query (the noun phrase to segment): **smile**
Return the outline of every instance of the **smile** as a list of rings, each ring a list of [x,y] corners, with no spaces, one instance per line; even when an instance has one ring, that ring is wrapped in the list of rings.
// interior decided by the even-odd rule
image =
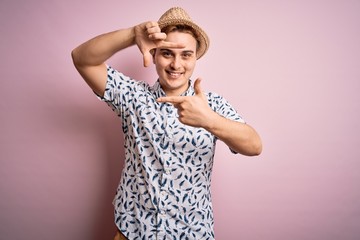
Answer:
[[[169,75],[173,78],[177,78],[181,76],[183,73],[181,72],[176,72],[166,71],[168,75]]]

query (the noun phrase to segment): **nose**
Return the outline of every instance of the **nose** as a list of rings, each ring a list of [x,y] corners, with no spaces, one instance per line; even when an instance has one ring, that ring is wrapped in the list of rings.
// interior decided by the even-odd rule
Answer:
[[[175,69],[175,70],[180,68],[181,66],[181,59],[179,57],[175,56],[172,60],[172,61],[170,66],[174,69]]]

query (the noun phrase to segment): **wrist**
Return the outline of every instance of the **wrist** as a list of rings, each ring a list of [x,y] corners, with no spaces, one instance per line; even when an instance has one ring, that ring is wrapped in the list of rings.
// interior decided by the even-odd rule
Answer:
[[[205,118],[204,116],[204,121],[203,128],[212,133],[215,131],[216,131],[217,125],[219,123],[219,119],[222,117],[215,112],[211,110],[212,111],[208,113],[210,114],[206,114]]]

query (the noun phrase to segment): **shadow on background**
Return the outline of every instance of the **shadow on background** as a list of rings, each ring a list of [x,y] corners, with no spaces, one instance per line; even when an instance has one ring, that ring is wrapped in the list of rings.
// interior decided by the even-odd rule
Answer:
[[[92,127],[87,130],[94,131],[98,137],[99,147],[104,154],[104,156],[99,160],[102,162],[103,170],[105,171],[104,178],[99,180],[103,186],[101,190],[98,192],[97,205],[92,214],[94,227],[90,229],[91,235],[90,239],[97,240],[113,239],[116,232],[116,227],[114,223],[114,208],[112,204],[120,178],[124,163],[124,145],[123,134],[121,130],[121,121],[111,109],[104,103],[100,103],[100,108],[99,113],[91,117],[93,122]],[[89,115],[82,120],[87,121]]]
[[[121,127],[119,119],[109,118],[106,117],[100,121],[102,122],[98,129],[99,133],[99,142],[101,142],[106,154],[104,157],[104,163],[107,174],[106,179],[103,183],[104,184],[102,194],[97,209],[94,210],[94,224],[92,240],[113,239],[116,232],[116,228],[114,222],[114,208],[112,204],[120,178],[124,163],[124,147],[123,134],[119,135]],[[115,127],[117,131],[113,131]]]
[[[95,195],[93,199],[89,199],[90,204],[84,208],[90,211],[86,215],[89,219],[82,217],[87,223],[78,225],[84,228],[78,231],[73,229],[71,230],[77,233],[69,237],[75,240],[77,235],[82,237],[87,236],[86,239],[91,240],[100,240],[113,239],[116,232],[116,227],[114,223],[114,208],[112,204],[120,178],[122,169],[124,164],[124,142],[120,119],[105,103],[99,102],[94,94],[94,101],[87,102],[83,100],[80,101],[72,99],[72,103],[53,112],[49,109],[46,110],[48,116],[52,115],[53,119],[47,119],[70,136],[67,137],[80,136],[84,139],[90,138],[90,144],[94,137],[97,144],[94,152],[102,154],[92,158],[91,163],[85,158],[89,153],[81,154],[82,159],[74,159],[82,164],[77,168],[83,168],[90,169],[91,175],[96,177],[96,179],[86,179],[81,183],[74,183],[74,186],[68,186],[78,188],[81,186],[88,189],[79,189],[90,195]],[[90,146],[86,146],[86,143],[76,141],[82,152],[85,151],[93,152],[94,143]],[[91,191],[91,183],[97,185]],[[97,170],[94,165],[90,166],[86,164],[96,164]],[[78,169],[78,173],[83,171]],[[71,141],[76,142],[73,138]],[[97,171],[93,174],[94,169]],[[77,201],[77,204],[82,204]]]

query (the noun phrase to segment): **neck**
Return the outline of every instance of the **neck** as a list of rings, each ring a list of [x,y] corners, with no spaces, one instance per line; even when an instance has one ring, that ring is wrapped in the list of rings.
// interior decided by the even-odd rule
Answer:
[[[186,92],[190,86],[191,85],[191,81],[189,80],[187,85],[185,85],[180,88],[172,89],[166,88],[166,87],[161,85],[161,87],[165,93],[167,97],[168,96],[179,96]]]

